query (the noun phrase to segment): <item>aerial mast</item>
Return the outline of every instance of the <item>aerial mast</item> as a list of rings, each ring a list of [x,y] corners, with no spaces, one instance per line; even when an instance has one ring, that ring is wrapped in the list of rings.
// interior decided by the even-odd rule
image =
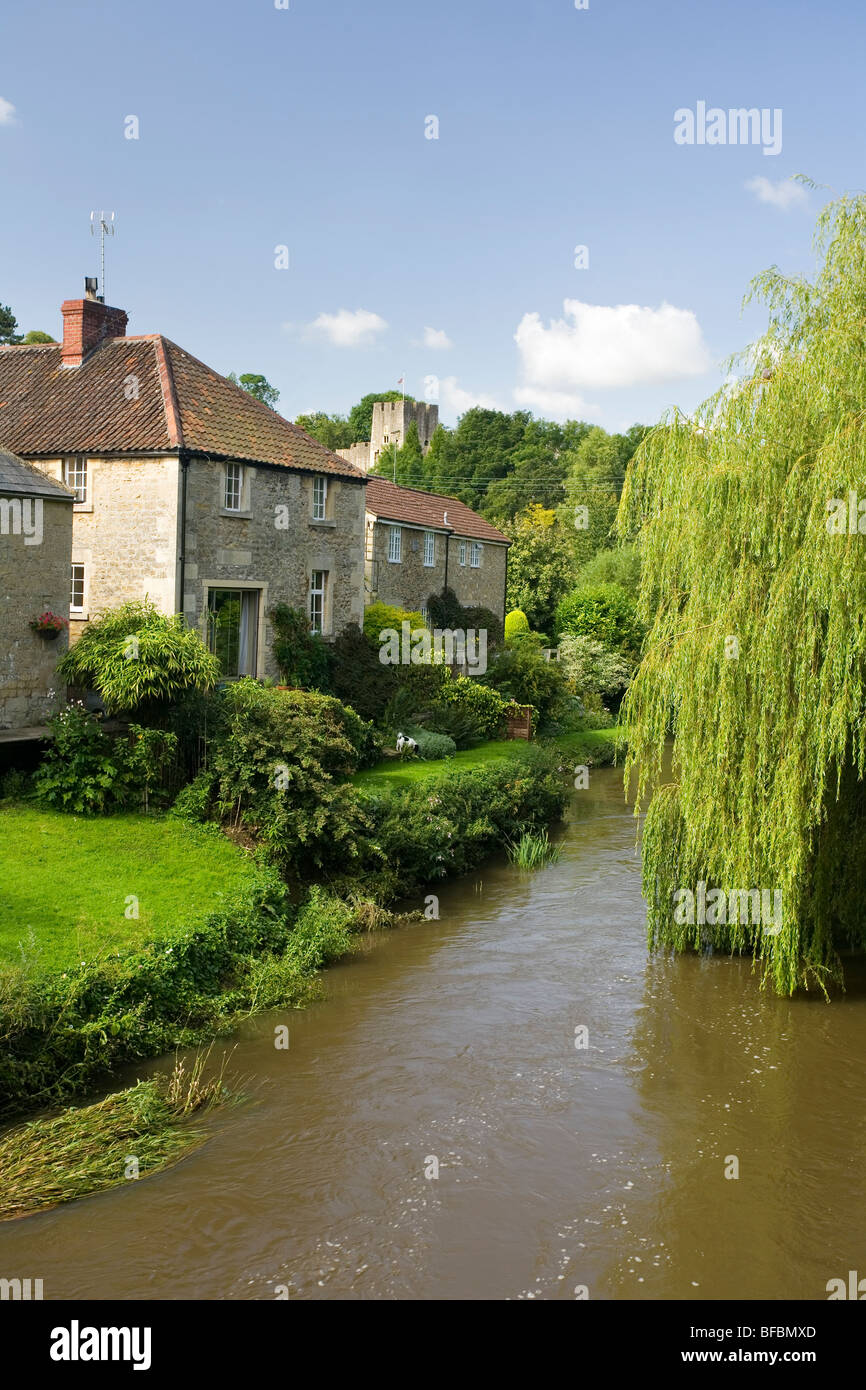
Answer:
[[[105,279],[105,242],[106,236],[113,236],[115,232],[115,213],[102,211],[98,212],[92,210],[90,218],[91,234],[95,236],[98,226],[100,235],[101,249],[101,266],[100,283],[101,293],[100,297],[103,303],[107,302]]]

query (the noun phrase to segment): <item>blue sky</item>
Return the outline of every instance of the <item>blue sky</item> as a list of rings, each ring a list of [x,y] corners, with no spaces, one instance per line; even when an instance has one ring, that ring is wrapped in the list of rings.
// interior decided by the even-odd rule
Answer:
[[[88,233],[91,209],[114,209],[118,234],[108,248],[108,299],[130,312],[130,333],[162,332],[221,371],[261,371],[279,388],[281,412],[346,411],[364,392],[392,387],[403,372],[414,395],[435,375],[445,422],[476,401],[551,416],[582,415],[613,429],[656,418],[671,403],[689,409],[719,384],[721,360],[757,333],[761,315],[739,309],[748,280],[768,264],[809,272],[814,218],[827,193],[786,201],[781,182],[800,172],[840,193],[864,184],[866,7],[858,0],[590,0],[586,11],[565,0],[292,0],[284,11],[268,0],[150,0],[141,5],[47,0],[5,7],[0,23],[0,303],[11,303],[21,326],[59,333],[61,300],[81,294],[84,276],[98,271],[98,246]],[[717,106],[782,110],[782,151],[770,157],[757,145],[676,145],[674,111]],[[589,269],[574,268],[575,246],[589,247]],[[289,270],[274,267],[277,246],[289,247]],[[129,115],[139,118],[139,139],[124,138]],[[439,139],[424,138],[429,115],[439,118]]]

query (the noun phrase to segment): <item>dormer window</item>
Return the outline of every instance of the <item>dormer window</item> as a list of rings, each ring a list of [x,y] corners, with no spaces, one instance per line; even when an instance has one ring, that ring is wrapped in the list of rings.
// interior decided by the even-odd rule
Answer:
[[[224,491],[224,507],[226,511],[240,512],[242,508],[243,478],[243,465],[231,463],[225,466]]]
[[[87,492],[87,460],[81,457],[65,458],[63,464],[63,480],[67,487],[75,493],[75,504],[84,504],[88,501]]]

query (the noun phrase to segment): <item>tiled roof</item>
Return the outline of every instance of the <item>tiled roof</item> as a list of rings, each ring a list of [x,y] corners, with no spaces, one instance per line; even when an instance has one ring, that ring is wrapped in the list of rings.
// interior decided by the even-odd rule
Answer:
[[[380,519],[420,526],[493,543],[510,544],[509,538],[463,503],[454,498],[404,487],[372,474],[367,485],[366,510]]]
[[[0,494],[18,496],[35,496],[74,502],[74,493],[32,465],[3,450],[0,450]]]
[[[76,368],[62,368],[59,345],[0,347],[0,446],[28,455],[142,453],[187,451],[364,480],[362,471],[338,457],[299,428],[161,335],[108,338]]]

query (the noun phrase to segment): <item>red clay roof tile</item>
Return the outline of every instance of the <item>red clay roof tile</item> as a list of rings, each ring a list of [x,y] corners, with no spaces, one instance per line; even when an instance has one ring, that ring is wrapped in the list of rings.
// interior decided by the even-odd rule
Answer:
[[[381,477],[370,475],[366,495],[366,510],[380,519],[421,526],[492,543],[511,544],[509,538],[463,503],[454,498],[404,487]]]
[[[62,368],[59,345],[25,345],[0,348],[0,446],[23,455],[146,453],[172,452],[179,449],[364,481],[364,472],[335,455],[290,422],[161,335],[107,338],[78,368]]]

